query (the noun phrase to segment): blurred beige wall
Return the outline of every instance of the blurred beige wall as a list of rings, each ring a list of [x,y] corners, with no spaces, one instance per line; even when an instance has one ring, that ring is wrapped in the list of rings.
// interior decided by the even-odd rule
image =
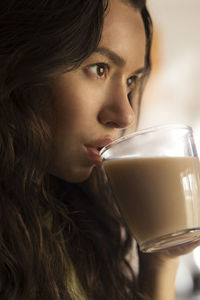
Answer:
[[[184,123],[193,127],[196,141],[200,154],[200,35],[199,31],[200,27],[200,0],[147,0],[148,6],[152,16],[154,25],[154,33],[152,57],[153,64],[152,73],[144,95],[141,113],[139,128],[143,128],[159,124],[174,123]]]

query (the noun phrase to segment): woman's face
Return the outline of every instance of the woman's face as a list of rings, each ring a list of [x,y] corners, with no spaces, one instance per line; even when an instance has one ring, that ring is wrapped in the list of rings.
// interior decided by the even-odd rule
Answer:
[[[123,128],[126,128],[135,122],[136,116],[129,102],[128,95],[134,88],[135,77],[140,76],[144,69],[145,50],[146,40],[144,26],[140,13],[131,6],[118,0],[111,0],[109,8],[106,15],[101,39],[97,50],[86,60],[82,64],[78,69],[61,75],[56,81],[53,87],[55,98],[53,112],[54,117],[51,124],[54,133],[53,150],[53,160],[50,168],[50,172],[58,177],[70,182],[80,182],[86,180],[89,176],[94,166],[100,164],[99,148],[101,148],[119,135],[119,131]]]

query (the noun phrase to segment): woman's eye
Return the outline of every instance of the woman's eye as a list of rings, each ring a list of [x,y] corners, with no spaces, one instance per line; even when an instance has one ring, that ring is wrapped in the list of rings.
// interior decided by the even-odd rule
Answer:
[[[127,79],[127,86],[131,88],[132,89],[134,89],[136,85],[137,77],[138,76],[131,76],[131,77]]]
[[[89,66],[88,69],[99,78],[105,77],[106,73],[106,68],[107,70],[108,66],[104,64],[94,64],[96,65]]]

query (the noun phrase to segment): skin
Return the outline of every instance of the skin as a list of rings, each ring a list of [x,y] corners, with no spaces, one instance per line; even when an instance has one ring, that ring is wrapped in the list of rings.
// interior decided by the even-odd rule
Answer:
[[[177,270],[179,265],[179,257],[186,254],[190,252],[200,245],[200,241],[196,241],[185,245],[180,246],[176,246],[159,252],[153,253],[145,253],[139,252],[140,270],[138,281],[141,291],[146,293],[152,300],[175,300],[175,287]]]
[[[118,0],[111,0],[105,19],[102,36],[97,51],[92,54],[78,69],[64,74],[58,77],[52,86],[52,90],[54,97],[53,111],[52,116],[49,121],[54,134],[53,150],[53,155],[52,163],[50,167],[50,173],[69,182],[81,182],[87,179],[95,165],[88,157],[85,146],[99,139],[105,138],[114,139],[118,136],[121,130],[130,126],[137,120],[137,113],[131,106],[128,98],[128,94],[135,89],[135,81],[131,79],[141,76],[144,68],[145,48],[146,41],[143,22],[140,13],[129,4]],[[145,293],[153,300],[174,300],[175,282],[176,274],[179,260],[179,256],[187,253],[193,250],[200,242],[167,250],[152,254],[139,253],[140,269],[138,283],[143,293]],[[110,50],[116,55],[110,55],[106,49]]]
[[[53,157],[51,172],[58,177],[70,182],[80,182],[86,180],[89,176],[95,164],[88,157],[84,146],[90,144],[99,139],[106,138],[113,140],[119,135],[119,131],[123,128],[127,128],[134,123],[137,117],[128,100],[128,94],[135,88],[135,84],[132,78],[141,74],[139,70],[144,68],[145,48],[146,39],[143,22],[140,13],[133,8],[117,0],[112,0],[106,15],[101,39],[97,51],[92,54],[78,69],[64,74],[58,78],[54,84],[53,89],[55,101],[53,111],[52,127],[54,132]],[[116,57],[111,57],[109,52],[101,49],[104,48],[108,49],[114,52]]]

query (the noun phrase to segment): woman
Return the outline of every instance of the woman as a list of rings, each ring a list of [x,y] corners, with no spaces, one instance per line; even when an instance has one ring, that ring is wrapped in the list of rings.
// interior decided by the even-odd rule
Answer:
[[[129,126],[137,123],[138,110],[142,91],[150,69],[151,21],[144,1],[140,0],[72,0],[55,0],[37,1],[10,0],[0,4],[0,159],[0,300],[34,300],[38,299],[61,300],[104,300],[152,299],[156,300],[173,299],[174,281],[177,268],[178,254],[182,254],[183,248],[170,253],[148,255],[140,254],[140,272],[137,280],[127,258],[132,250],[132,239],[115,207],[112,197],[104,181],[99,153],[99,149],[125,131]]]

